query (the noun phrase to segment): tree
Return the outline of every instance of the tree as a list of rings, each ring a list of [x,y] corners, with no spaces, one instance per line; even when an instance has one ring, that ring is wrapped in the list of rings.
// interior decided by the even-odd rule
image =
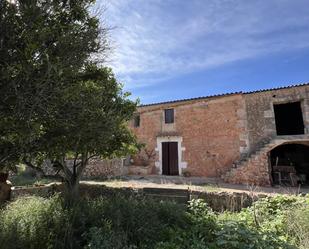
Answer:
[[[38,169],[41,162],[47,158],[51,159],[56,167],[63,171],[68,190],[75,196],[78,191],[78,180],[90,157],[97,155],[108,156],[122,152],[129,148],[129,144],[134,142],[134,138],[127,129],[126,124],[134,111],[137,104],[127,99],[128,94],[122,92],[121,86],[116,80],[110,69],[99,66],[93,58],[105,58],[109,50],[107,35],[107,28],[100,27],[98,18],[90,14],[89,7],[95,2],[91,0],[22,0],[10,1],[0,1],[0,167],[11,167],[21,162]],[[70,173],[65,164],[65,159],[69,156],[75,157],[75,165]]]
[[[128,93],[122,92],[121,85],[117,82],[110,68],[101,68],[94,65],[88,65],[84,71],[80,73],[74,82],[64,90],[57,101],[52,107],[51,114],[43,120],[41,131],[42,135],[28,148],[29,152],[24,154],[23,160],[25,164],[35,169],[40,169],[41,161],[47,158],[51,160],[54,167],[64,173],[63,179],[67,187],[69,201],[74,200],[78,197],[78,184],[84,170],[90,158],[101,156],[107,158],[126,155],[135,151],[137,146],[134,135],[129,131],[127,123],[132,117],[136,108],[136,103],[128,99]],[[73,164],[71,169],[65,164],[68,157],[73,159]]]
[[[67,84],[85,64],[92,54],[97,53],[104,55],[108,49],[106,37],[106,29],[100,29],[98,19],[89,14],[89,6],[94,1],[88,0],[71,1],[49,0],[35,0],[13,1],[0,1],[0,134],[1,139],[0,144],[1,153],[0,164],[8,166],[16,164],[23,149],[32,139],[40,134],[40,122],[36,122],[39,116],[49,115],[48,107]]]

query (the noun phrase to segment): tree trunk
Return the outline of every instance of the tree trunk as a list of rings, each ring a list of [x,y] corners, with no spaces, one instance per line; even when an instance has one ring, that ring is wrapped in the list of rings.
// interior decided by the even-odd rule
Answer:
[[[69,170],[65,164],[65,161],[63,160],[62,168],[65,175],[65,196],[64,194],[66,204],[69,208],[75,205],[78,201],[80,196],[79,195],[79,182],[83,172],[87,164],[89,158],[85,156],[83,156],[80,163],[76,164],[76,160],[74,160],[74,164],[73,167],[72,172]]]
[[[73,206],[78,202],[79,198],[79,180],[74,177],[71,177],[73,178],[65,182],[65,186],[64,193],[65,202],[66,206],[71,207]]]
[[[8,179],[9,173],[5,172],[0,172],[0,183],[6,183],[7,179]]]

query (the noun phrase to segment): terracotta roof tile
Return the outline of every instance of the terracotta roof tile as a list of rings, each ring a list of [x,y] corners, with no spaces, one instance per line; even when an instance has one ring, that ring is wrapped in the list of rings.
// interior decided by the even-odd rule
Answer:
[[[205,96],[191,98],[183,99],[168,101],[153,103],[147,104],[143,104],[138,107],[144,107],[157,105],[170,104],[180,102],[196,100],[206,99],[210,98],[221,97],[239,94],[252,94],[262,92],[277,90],[286,89],[296,87],[304,86],[309,85],[309,82],[305,83],[293,84],[291,85],[273,88],[263,89],[245,92],[239,91],[241,92],[235,92],[220,94]]]
[[[256,90],[252,91],[244,92],[244,94],[250,94],[262,92],[269,91],[278,90],[291,88],[296,87],[304,86],[309,85],[309,82],[305,83],[293,84],[292,85],[284,86],[273,88],[264,89]]]
[[[169,101],[153,103],[140,105],[140,107],[143,107],[155,105],[167,104],[180,102],[196,100],[212,98],[217,97],[229,96],[230,95],[240,94],[243,92],[231,92],[233,93],[218,94],[214,95],[210,95],[206,96],[198,97],[183,99]]]

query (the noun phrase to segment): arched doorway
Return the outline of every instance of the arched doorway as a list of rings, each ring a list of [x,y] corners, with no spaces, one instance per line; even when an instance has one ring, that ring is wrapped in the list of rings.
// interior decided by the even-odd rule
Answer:
[[[299,184],[305,185],[309,185],[309,145],[303,144],[292,143],[281,145],[273,149],[270,153],[270,160],[272,171],[273,184],[287,185],[291,185],[295,186]]]

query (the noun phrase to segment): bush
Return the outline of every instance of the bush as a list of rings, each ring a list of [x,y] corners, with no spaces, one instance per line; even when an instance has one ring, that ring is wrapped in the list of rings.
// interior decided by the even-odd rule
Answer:
[[[91,224],[101,225],[96,222],[98,218],[98,214],[102,214],[102,220],[110,222],[112,230],[117,232],[123,234],[130,245],[135,245],[139,248],[153,248],[153,244],[161,240],[165,240],[169,238],[170,231],[177,227],[178,229],[186,226],[188,222],[186,212],[182,207],[170,202],[158,202],[151,200],[137,199],[132,197],[126,198],[118,195],[116,198],[110,199],[104,199],[100,198],[94,202],[92,202],[90,208],[89,206],[88,220],[92,220]]]
[[[69,210],[64,207],[62,200],[58,195],[46,200],[38,197],[24,198],[20,199],[10,204],[0,211],[0,233],[1,249],[15,249],[24,248],[35,249],[39,248],[58,249],[66,248],[83,249],[106,249],[110,248],[119,249],[200,249],[204,248],[219,249],[267,249],[308,248],[309,220],[308,204],[306,198],[296,197],[284,197],[266,198],[255,203],[255,205],[238,213],[229,212],[217,214],[210,209],[205,202],[198,200],[191,201],[187,207],[168,202],[158,202],[151,200],[130,197],[116,196],[108,199],[102,198],[91,200],[84,200],[80,202],[73,208]]]
[[[99,228],[97,227],[92,227],[90,228],[88,233],[85,234],[85,238],[87,242],[85,249],[111,249],[109,248],[118,249],[130,249],[135,247],[133,246],[128,246],[128,242],[126,237],[125,234],[121,233],[116,233],[112,230],[111,225],[111,224],[107,222],[106,225]]]
[[[70,238],[69,233],[70,235],[71,227],[69,221],[69,213],[65,210],[62,207],[60,198],[56,197],[49,199],[45,199],[37,197],[31,198],[23,198],[16,201],[7,206],[6,209],[1,212],[0,219],[0,240],[3,244],[4,248],[27,248],[31,249],[44,248],[65,248],[67,242]]]
[[[293,239],[296,245],[298,245],[300,249],[308,249],[309,247],[309,205],[304,205],[306,206],[299,206],[299,209],[294,209],[289,211],[286,217],[286,230],[289,236],[289,237]]]
[[[287,196],[279,195],[274,197],[268,197],[261,199],[248,208],[244,209],[238,213],[227,212],[218,216],[218,220],[223,224],[228,224],[229,221],[237,221],[238,223],[242,223],[252,231],[254,231],[258,235],[254,237],[259,239],[264,238],[262,241],[259,241],[260,246],[264,245],[265,240],[272,242],[264,248],[309,248],[308,246],[302,247],[302,244],[309,240],[308,232],[309,233],[308,225],[303,224],[309,224],[309,219],[307,211],[309,202],[309,196],[305,197],[295,196]]]
[[[138,200],[131,198],[118,197],[111,199],[84,200],[79,203],[71,211],[64,208],[61,198],[57,196],[49,199],[34,197],[20,199],[8,205],[0,214],[0,241],[4,241],[5,249],[14,248],[27,248],[31,249],[40,248],[111,248],[108,245],[117,239],[118,243],[114,248],[133,248],[134,245],[140,248],[154,248],[154,244],[159,240],[169,240],[170,230],[177,228],[184,228],[188,223],[188,218],[186,212],[182,207],[172,203],[159,203],[148,200]]]
[[[230,221],[226,221],[221,223],[220,228],[216,233],[215,248],[226,249],[246,249],[250,248],[259,249],[269,249],[290,248],[294,248],[284,241],[272,233],[264,232],[257,229],[253,228],[242,222],[236,221]]]

